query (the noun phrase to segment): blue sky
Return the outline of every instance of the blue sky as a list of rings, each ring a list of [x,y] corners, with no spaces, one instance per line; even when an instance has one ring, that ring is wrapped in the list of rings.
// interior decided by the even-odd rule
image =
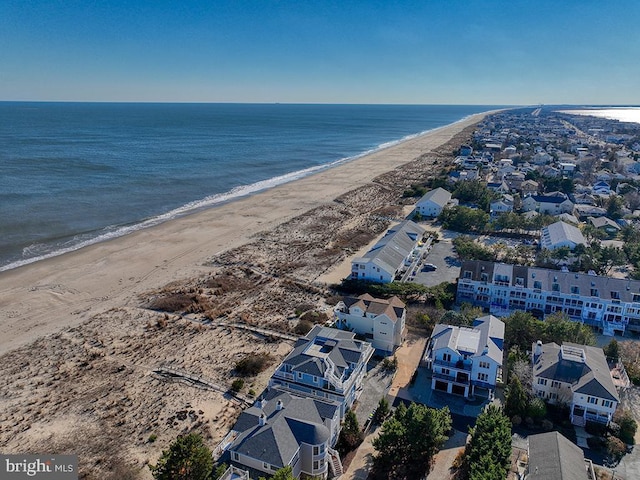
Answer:
[[[637,23],[640,18],[640,0],[573,0],[491,1],[463,0],[381,1],[299,1],[241,0],[231,1],[96,0],[3,0],[0,6],[0,100],[353,103],[466,104],[640,104],[640,36]]]

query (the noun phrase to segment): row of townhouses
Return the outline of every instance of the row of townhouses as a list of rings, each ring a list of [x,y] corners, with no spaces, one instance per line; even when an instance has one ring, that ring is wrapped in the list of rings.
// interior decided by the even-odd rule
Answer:
[[[598,329],[606,335],[623,334],[627,330],[640,333],[640,281],[607,277],[595,275],[484,261],[463,261],[457,288],[457,302],[479,306],[498,316],[506,316],[517,310],[530,312],[541,318],[555,312],[564,312],[573,320],[582,322]]]

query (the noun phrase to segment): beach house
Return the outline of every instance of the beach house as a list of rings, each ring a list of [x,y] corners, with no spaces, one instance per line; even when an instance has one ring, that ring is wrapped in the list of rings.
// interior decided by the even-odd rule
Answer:
[[[423,363],[431,372],[431,389],[468,398],[477,394],[492,397],[501,374],[503,359],[503,347],[505,326],[503,322],[490,314],[476,319],[471,328],[439,324],[435,326],[426,348]]]
[[[290,465],[295,478],[326,478],[330,475],[336,477],[343,473],[341,461],[338,453],[332,448],[336,443],[340,429],[340,406],[337,402],[300,397],[279,389],[271,388],[250,407],[243,411],[233,427],[214,452],[214,457],[220,462],[227,462],[245,472],[251,478],[273,475],[275,471]]]
[[[583,450],[558,432],[554,431],[528,436],[528,456],[526,469],[523,480],[593,480],[597,478],[591,460],[585,460]]]
[[[366,372],[366,365],[375,351],[370,342],[355,340],[355,333],[316,325],[307,335],[296,342],[294,348],[278,367],[270,379],[269,386],[290,392],[294,394],[324,401],[328,400],[339,403],[340,417],[342,419],[347,409],[351,407],[361,392],[362,381]]]
[[[390,355],[404,341],[406,313],[405,304],[395,296],[387,300],[375,298],[368,294],[364,294],[358,297],[346,297],[333,308],[337,319],[336,326],[341,329],[352,331],[365,337],[381,355]]]
[[[373,282],[386,283],[392,282],[405,265],[410,263],[412,255],[416,253],[418,245],[422,240],[426,232],[424,228],[409,220],[405,220],[391,228],[386,233],[365,255],[353,259],[350,278],[356,280],[364,280]]]
[[[545,344],[539,341],[532,345],[533,374],[532,387],[534,395],[550,403],[562,403],[570,406],[570,418],[573,424],[583,426],[588,421],[606,424],[610,423],[620,400],[616,389],[604,354],[601,348],[569,343],[565,343],[561,346],[553,342]]]
[[[446,190],[440,187],[439,187],[426,193],[415,205],[415,211],[422,216],[431,218],[436,217],[441,213],[444,208],[451,200],[452,194]]]

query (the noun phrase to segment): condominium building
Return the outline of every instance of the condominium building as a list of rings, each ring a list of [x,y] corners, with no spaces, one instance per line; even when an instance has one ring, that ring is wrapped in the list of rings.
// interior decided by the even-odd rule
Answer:
[[[483,261],[463,261],[458,282],[456,299],[458,303],[467,303],[481,307],[498,316],[506,316],[515,311],[527,311],[540,318],[555,312],[564,312],[572,319],[595,327],[606,335],[622,334],[627,330],[640,333],[640,281],[599,276],[592,273],[587,274]]]

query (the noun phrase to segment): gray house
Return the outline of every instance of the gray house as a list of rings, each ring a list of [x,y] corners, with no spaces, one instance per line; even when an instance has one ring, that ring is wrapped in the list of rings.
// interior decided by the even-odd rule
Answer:
[[[556,431],[528,436],[529,450],[528,454],[529,460],[524,480],[592,480],[596,478],[591,461],[585,461],[584,454],[581,448],[574,444],[561,434]]]

